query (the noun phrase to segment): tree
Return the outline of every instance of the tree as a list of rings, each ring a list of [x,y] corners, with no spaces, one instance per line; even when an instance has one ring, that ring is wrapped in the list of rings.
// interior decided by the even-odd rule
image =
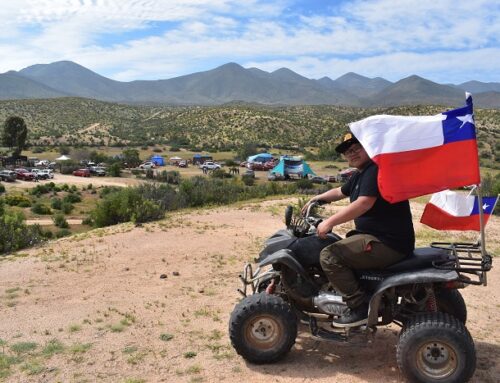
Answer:
[[[141,162],[140,157],[139,159],[139,154],[138,150],[134,149],[124,149],[122,153],[123,157],[123,161],[129,168],[138,166]]]
[[[242,145],[237,151],[237,157],[241,160],[246,160],[248,156],[250,156],[256,154],[257,152],[258,147],[256,143],[248,142]]]
[[[4,129],[2,137],[3,146],[4,145],[10,148],[14,157],[18,157],[22,151],[24,147],[26,141],[27,135],[28,130],[25,122],[23,118],[16,116],[11,116],[7,118],[4,124]]]

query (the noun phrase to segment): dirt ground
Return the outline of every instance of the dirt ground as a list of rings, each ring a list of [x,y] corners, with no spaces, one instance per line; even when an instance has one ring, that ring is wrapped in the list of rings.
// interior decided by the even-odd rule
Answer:
[[[246,363],[231,347],[227,333],[229,315],[239,298],[236,288],[240,287],[238,276],[244,263],[256,257],[264,239],[283,226],[282,212],[288,200],[272,200],[217,208],[187,211],[171,215],[162,221],[138,227],[128,223],[50,242],[41,247],[9,256],[0,262],[0,340],[0,351],[17,354],[22,359],[12,363],[4,379],[8,382],[246,382],[401,382],[402,377],[396,365],[395,350],[399,328],[393,326],[380,328],[373,343],[367,345],[339,344],[314,340],[301,326],[297,342],[285,359],[273,365],[259,366]],[[496,266],[489,274],[488,287],[471,286],[462,291],[469,310],[468,328],[475,341],[477,352],[477,368],[472,382],[500,382],[500,332],[496,323],[500,309],[500,272]],[[490,234],[498,251],[500,220],[494,217],[489,225]],[[421,212],[423,205],[414,203],[413,212]],[[342,224],[338,231],[343,234],[351,226]]]
[[[77,177],[77,176],[55,173],[53,179],[45,180],[41,180],[38,182],[17,180],[14,182],[6,182],[2,183],[6,188],[7,190],[15,188],[16,189],[29,189],[34,187],[38,184],[41,184],[49,182],[53,182],[57,184],[62,184],[66,183],[69,185],[76,185],[78,186],[91,184],[96,187],[99,186],[131,186],[139,184],[141,181],[135,178],[117,177]]]

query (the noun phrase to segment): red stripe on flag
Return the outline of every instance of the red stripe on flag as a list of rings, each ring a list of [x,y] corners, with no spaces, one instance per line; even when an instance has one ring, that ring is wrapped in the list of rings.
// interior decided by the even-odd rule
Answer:
[[[463,140],[432,148],[394,153],[379,154],[372,159],[379,166],[378,183],[381,194],[386,200],[392,203],[423,195],[467,185],[478,184],[480,180],[476,140]]]
[[[470,216],[458,217],[450,214],[431,203],[428,203],[425,208],[421,218],[420,222],[437,230],[471,230],[480,231],[479,216],[480,215],[476,214]],[[490,215],[484,214],[485,226]]]

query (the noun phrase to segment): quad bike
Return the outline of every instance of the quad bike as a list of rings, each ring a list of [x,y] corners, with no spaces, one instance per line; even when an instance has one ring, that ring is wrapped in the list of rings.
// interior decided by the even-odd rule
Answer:
[[[368,323],[355,327],[336,327],[332,320],[344,313],[347,307],[342,298],[330,285],[319,263],[319,254],[323,248],[343,238],[330,232],[327,239],[320,239],[316,234],[316,227],[322,220],[312,215],[310,210],[320,203],[312,203],[303,217],[293,218],[292,208],[288,207],[285,214],[286,229],[280,230],[267,239],[258,259],[258,267],[254,273],[251,263],[246,265],[240,278],[244,287],[238,290],[244,297],[235,307],[230,317],[229,330],[231,342],[238,354],[251,363],[270,363],[280,360],[288,353],[295,342],[299,322],[307,324],[313,337],[328,341],[362,343],[371,341],[378,327],[394,323],[401,327],[397,348],[397,363],[404,376],[411,382],[467,382],[475,372],[476,358],[473,340],[466,327],[467,309],[459,289],[471,284],[486,284],[486,274],[492,267],[492,257],[481,250],[479,244],[461,243],[432,243],[430,247],[417,248],[411,256],[383,270],[357,270],[359,282],[369,297]]]

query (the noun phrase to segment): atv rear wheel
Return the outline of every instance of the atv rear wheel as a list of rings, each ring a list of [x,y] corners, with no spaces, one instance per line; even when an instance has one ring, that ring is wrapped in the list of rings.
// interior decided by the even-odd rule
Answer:
[[[262,293],[249,296],[237,304],[230,317],[229,330],[231,342],[237,353],[250,362],[258,364],[274,362],[284,357],[289,351],[295,342],[297,334],[297,319],[289,304],[278,296]]]
[[[475,371],[476,359],[474,344],[470,334],[461,321],[446,313],[437,312],[433,313],[421,314],[409,319],[401,332],[397,349],[397,359],[399,368],[409,381],[431,383],[435,382],[444,383],[456,383],[469,381]]]
[[[437,306],[437,310],[452,315],[459,320],[465,325],[467,318],[467,310],[465,302],[462,296],[458,290],[454,289],[442,289],[435,292],[436,302]]]

